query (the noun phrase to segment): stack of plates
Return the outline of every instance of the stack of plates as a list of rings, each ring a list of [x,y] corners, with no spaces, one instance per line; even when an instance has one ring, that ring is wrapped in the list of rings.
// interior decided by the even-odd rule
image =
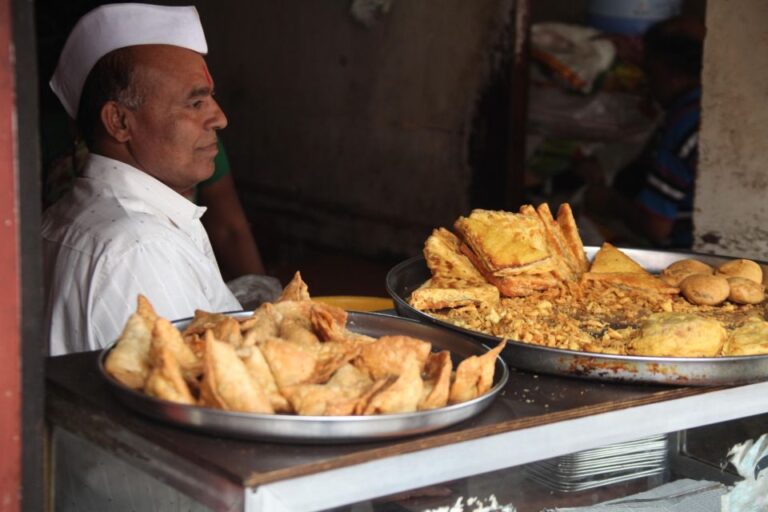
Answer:
[[[667,467],[668,439],[664,434],[634,441],[616,444],[533,463],[526,466],[529,478],[553,490],[565,492],[581,491],[663,473]]]

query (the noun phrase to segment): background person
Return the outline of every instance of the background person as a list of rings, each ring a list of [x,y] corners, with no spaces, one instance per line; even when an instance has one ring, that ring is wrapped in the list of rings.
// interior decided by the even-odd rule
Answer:
[[[195,7],[170,7],[141,4],[109,4],[90,11],[76,24],[64,47],[51,86],[69,114],[74,118],[90,152],[82,177],[76,179],[72,190],[45,212],[42,227],[45,286],[47,295],[46,316],[52,355],[104,347],[116,339],[130,313],[135,310],[137,293],[146,294],[160,315],[171,319],[191,316],[197,308],[212,311],[240,310],[240,305],[223,280],[201,219],[205,210],[186,199],[197,184],[212,176],[218,148],[217,131],[226,127],[227,120],[213,97],[214,85],[204,60],[207,44]]]
[[[588,186],[585,199],[588,214],[597,220],[615,218],[623,220],[627,226],[646,238],[654,246],[669,248],[691,248],[693,235],[692,213],[698,157],[698,133],[700,118],[701,74],[704,27],[698,20],[688,17],[677,17],[659,23],[648,30],[643,39],[644,64],[650,93],[664,110],[664,120],[644,152],[636,162],[617,174],[611,187],[603,180],[604,174],[594,167],[597,163],[588,161],[581,165],[580,174],[587,177]]]

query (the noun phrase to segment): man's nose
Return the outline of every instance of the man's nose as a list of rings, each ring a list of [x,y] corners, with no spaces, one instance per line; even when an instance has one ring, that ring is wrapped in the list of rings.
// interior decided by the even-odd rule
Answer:
[[[208,127],[213,130],[220,130],[226,127],[228,123],[227,117],[226,116],[215,99],[211,98],[212,102],[212,109],[213,109],[210,121]]]

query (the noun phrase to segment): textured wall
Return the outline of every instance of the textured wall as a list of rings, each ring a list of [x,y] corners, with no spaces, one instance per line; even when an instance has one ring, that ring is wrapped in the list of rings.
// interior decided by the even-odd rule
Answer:
[[[512,0],[472,0],[393,1],[391,11],[368,29],[349,16],[349,0],[322,1],[245,2],[230,0],[197,3],[209,38],[209,61],[230,126],[223,135],[247,211],[258,233],[273,238],[300,239],[337,248],[351,248],[364,253],[415,254],[432,227],[449,223],[468,210],[471,173],[467,160],[469,130],[478,97],[491,72],[494,52],[504,37]]]
[[[768,204],[766,197],[768,186],[768,59],[768,3],[763,0],[744,0],[737,2],[726,0],[709,0],[707,7],[707,35],[703,73],[702,126],[700,133],[700,164],[697,182],[694,219],[697,250],[750,257],[768,260]]]

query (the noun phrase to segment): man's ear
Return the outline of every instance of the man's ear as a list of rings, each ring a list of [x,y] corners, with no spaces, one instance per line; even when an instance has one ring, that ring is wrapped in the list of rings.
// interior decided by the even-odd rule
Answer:
[[[131,114],[130,110],[114,101],[107,101],[102,107],[100,113],[101,122],[107,134],[120,143],[125,143],[131,139],[131,133],[127,117]]]

